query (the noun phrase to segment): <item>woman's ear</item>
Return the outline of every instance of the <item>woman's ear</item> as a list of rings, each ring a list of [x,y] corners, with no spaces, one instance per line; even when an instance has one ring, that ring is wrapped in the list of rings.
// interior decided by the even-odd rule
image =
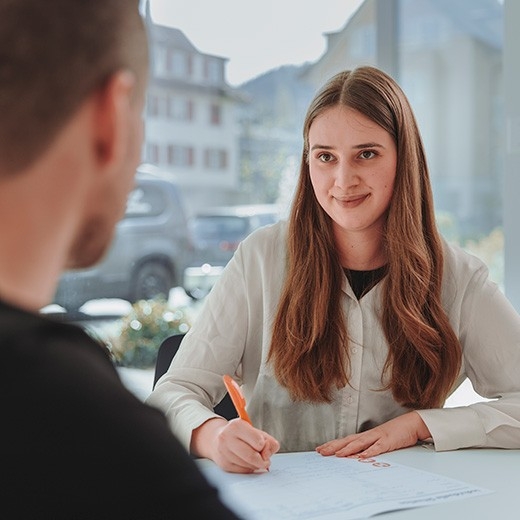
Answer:
[[[127,158],[128,136],[131,131],[134,90],[136,83],[134,74],[126,70],[121,70],[111,75],[108,79],[96,92],[93,99],[93,109],[94,113],[92,135],[93,135],[94,159],[100,169],[116,167]]]

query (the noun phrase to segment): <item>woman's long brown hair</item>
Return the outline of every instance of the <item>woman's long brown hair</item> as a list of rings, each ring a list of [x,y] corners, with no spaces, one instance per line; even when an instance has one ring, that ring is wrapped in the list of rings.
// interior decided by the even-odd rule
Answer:
[[[387,385],[397,402],[409,408],[429,408],[441,406],[457,376],[461,366],[461,347],[441,303],[441,285],[443,273],[443,256],[442,243],[436,226],[432,193],[423,145],[413,112],[405,95],[393,79],[374,67],[360,67],[336,75],[318,92],[307,113],[303,130],[304,145],[298,184],[289,219],[287,274],[275,320],[268,359],[279,382],[288,389],[293,399],[317,402],[331,402],[334,390],[348,385],[350,369],[348,326],[342,307],[342,282],[344,274],[336,250],[331,220],[318,203],[310,181],[308,158],[308,135],[311,124],[318,115],[331,106],[343,105],[361,112],[392,135],[397,146],[397,172],[383,239],[388,261],[387,274],[383,281],[381,321],[388,346],[388,355],[383,372],[389,375]]]

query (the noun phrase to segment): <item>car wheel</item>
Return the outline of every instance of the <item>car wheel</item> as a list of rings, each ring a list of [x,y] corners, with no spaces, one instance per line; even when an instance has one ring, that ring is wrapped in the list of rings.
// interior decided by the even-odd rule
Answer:
[[[144,264],[140,267],[135,276],[132,294],[132,301],[136,301],[144,299],[152,299],[161,296],[168,299],[170,290],[172,286],[172,275],[170,269],[160,262],[154,261]]]

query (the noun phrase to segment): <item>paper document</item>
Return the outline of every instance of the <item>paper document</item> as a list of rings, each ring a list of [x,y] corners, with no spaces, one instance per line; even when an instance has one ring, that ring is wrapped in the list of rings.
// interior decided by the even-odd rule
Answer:
[[[324,457],[315,452],[277,454],[273,457],[270,472],[242,475],[225,472],[208,459],[199,461],[200,467],[208,479],[219,489],[224,502],[246,520],[272,520],[311,519],[342,520],[366,518],[380,513],[435,504],[493,492],[457,480],[392,462],[385,461],[384,456],[364,461],[352,458]]]

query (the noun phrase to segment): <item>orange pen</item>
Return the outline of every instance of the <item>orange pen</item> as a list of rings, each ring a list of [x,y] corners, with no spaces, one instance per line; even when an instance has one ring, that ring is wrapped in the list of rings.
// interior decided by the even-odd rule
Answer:
[[[252,422],[245,408],[246,402],[238,384],[236,382],[232,377],[228,375],[224,375],[223,379],[228,392],[240,418],[246,421],[252,425]]]
[[[223,378],[225,385],[233,403],[239,415],[240,419],[247,421],[252,426],[252,422],[245,408],[246,402],[238,384],[236,382],[232,377],[228,375],[224,375]],[[266,471],[269,472],[269,468],[266,468]]]

